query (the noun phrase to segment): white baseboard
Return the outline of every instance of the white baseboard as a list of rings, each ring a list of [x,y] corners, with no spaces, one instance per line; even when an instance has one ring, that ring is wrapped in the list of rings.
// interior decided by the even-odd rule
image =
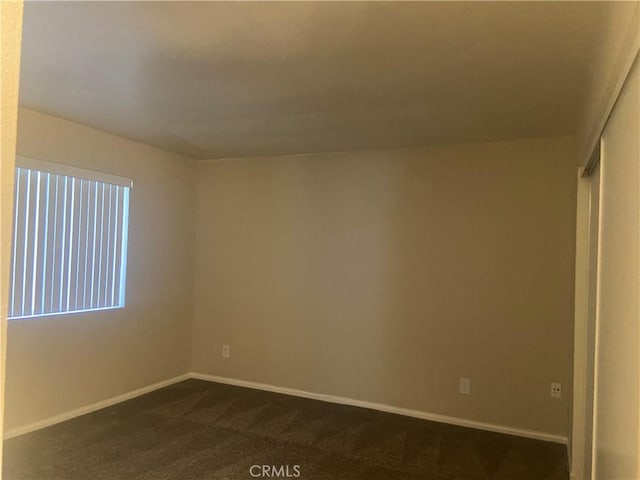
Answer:
[[[196,379],[243,387],[284,394],[334,403],[365,408],[427,420],[459,426],[506,434],[533,439],[557,443],[566,445],[568,441],[567,437],[538,431],[500,425],[461,418],[430,413],[426,412],[348,398],[322,394],[272,385],[212,375],[191,372],[190,377]]]
[[[548,433],[482,422],[456,417],[442,415],[343,397],[322,394],[261,383],[192,372],[163,381],[52,417],[9,430],[4,433],[4,439],[8,439],[37,430],[132,399],[159,389],[190,378],[266,391],[340,404],[370,409],[432,421],[465,427],[472,428],[562,444],[567,444],[567,437]]]
[[[75,409],[71,411],[19,427],[5,431],[3,437],[4,439],[8,439],[37,430],[92,412],[120,403],[173,384],[190,378],[192,376],[188,373],[163,381],[101,401]]]

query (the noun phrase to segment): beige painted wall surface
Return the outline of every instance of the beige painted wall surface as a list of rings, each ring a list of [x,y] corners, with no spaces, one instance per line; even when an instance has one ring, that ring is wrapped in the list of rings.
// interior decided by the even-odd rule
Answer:
[[[13,174],[15,166],[15,155],[18,101],[23,3],[18,0],[13,2],[0,2],[0,139],[0,295],[0,432],[3,424],[5,388],[7,319],[8,306],[8,284],[10,265],[11,233],[13,202]],[[0,458],[0,477],[2,477],[2,458]],[[0,435],[0,453],[2,450],[2,439]]]
[[[198,170],[193,371],[224,376],[567,436],[571,383],[575,201],[575,155],[573,138],[555,138],[409,150],[325,154],[200,162]],[[472,396],[457,393],[459,376],[472,378]],[[563,400],[550,398],[550,382],[563,382]],[[221,359],[221,344],[231,344],[231,359]]]
[[[185,373],[189,368],[193,267],[195,163],[188,159],[83,126],[25,109],[20,109],[18,129],[18,155],[92,169],[132,178],[135,184],[131,192],[126,307],[122,309],[9,321],[8,336],[6,419],[5,431],[59,414]]]
[[[638,213],[640,209],[640,65],[638,60],[629,77],[605,130],[603,137],[601,172],[599,275],[596,363],[595,427],[594,444],[595,450],[594,479],[634,480],[638,478],[639,443],[640,345],[640,217]]]

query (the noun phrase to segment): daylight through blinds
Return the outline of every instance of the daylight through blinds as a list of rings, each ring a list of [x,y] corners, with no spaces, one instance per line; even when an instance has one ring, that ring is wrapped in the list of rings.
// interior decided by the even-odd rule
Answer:
[[[109,183],[18,167],[15,179],[15,203],[11,278],[10,282],[9,317],[14,318],[124,306],[129,194],[129,187]]]

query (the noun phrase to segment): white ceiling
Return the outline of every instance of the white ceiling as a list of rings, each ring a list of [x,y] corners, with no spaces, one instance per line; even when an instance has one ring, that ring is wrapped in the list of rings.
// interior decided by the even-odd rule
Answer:
[[[589,63],[598,39],[598,25],[607,2],[533,2],[343,3],[331,2],[271,3],[209,2],[25,2],[21,92],[22,105],[197,158],[212,158],[401,147],[568,134],[576,131],[581,104],[586,93]]]

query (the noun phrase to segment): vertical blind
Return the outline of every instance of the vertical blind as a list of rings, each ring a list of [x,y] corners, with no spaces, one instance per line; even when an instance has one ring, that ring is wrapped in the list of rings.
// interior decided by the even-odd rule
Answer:
[[[20,318],[59,313],[120,307],[124,306],[125,292],[129,195],[129,187],[97,180],[27,168],[17,167],[15,179],[15,204],[12,261],[9,304],[9,318]]]

